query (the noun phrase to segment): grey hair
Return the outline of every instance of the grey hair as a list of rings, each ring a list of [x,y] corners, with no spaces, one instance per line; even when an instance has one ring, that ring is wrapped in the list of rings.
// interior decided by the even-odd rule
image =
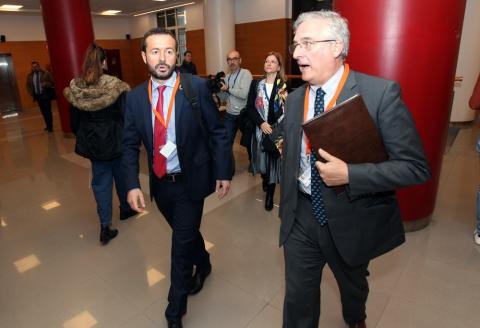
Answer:
[[[343,17],[339,14],[337,12],[325,10],[319,11],[314,11],[302,13],[296,20],[293,25],[293,29],[294,35],[299,25],[309,20],[314,19],[324,20],[327,24],[331,37],[342,41],[344,46],[342,52],[340,55],[344,60],[348,55],[350,34],[348,27],[348,23],[347,19]]]

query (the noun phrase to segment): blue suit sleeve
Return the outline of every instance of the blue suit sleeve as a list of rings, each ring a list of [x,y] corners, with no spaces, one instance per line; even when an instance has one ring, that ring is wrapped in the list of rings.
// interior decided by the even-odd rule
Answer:
[[[122,162],[126,181],[127,191],[136,188],[140,188],[139,175],[139,156],[141,137],[136,126],[136,121],[139,115],[135,115],[136,108],[135,105],[135,95],[133,92],[129,92],[126,97],[124,124],[123,135],[123,155]]]

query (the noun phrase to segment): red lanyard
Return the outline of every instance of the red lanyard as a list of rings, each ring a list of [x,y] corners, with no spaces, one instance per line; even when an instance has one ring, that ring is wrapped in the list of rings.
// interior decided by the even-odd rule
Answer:
[[[339,95],[345,84],[348,76],[349,74],[349,66],[346,62],[344,65],[344,71],[342,75],[341,79],[335,93],[333,97],[329,103],[325,111],[328,111],[333,108],[339,96]],[[307,85],[305,94],[304,103],[304,114],[303,121],[305,122],[307,119],[307,117],[309,109],[309,99],[310,85]],[[308,140],[305,135],[306,150],[306,154],[310,154],[311,150],[310,142]]]
[[[178,89],[180,82],[180,75],[178,74],[175,82],[173,91],[170,100],[168,108],[167,119],[166,123],[164,119],[161,115],[160,115],[153,106],[152,101],[152,80],[150,79],[148,87],[148,94],[150,102],[152,106],[152,110],[155,115],[155,116],[163,126],[167,129],[170,119],[172,111],[176,93]]]

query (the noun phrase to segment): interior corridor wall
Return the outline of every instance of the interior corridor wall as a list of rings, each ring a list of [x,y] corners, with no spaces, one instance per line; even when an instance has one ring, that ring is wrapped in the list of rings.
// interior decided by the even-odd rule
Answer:
[[[42,19],[41,15],[9,14],[0,14],[0,34],[6,35],[6,42],[0,44],[0,53],[11,53],[15,72],[20,99],[21,107],[27,109],[38,106],[25,89],[26,78],[30,71],[31,61],[34,60],[39,61],[43,69],[50,61]],[[122,18],[102,17],[94,16],[93,21],[95,37],[101,46],[111,49],[120,49],[120,53],[122,64],[122,75],[126,82],[133,85],[137,83],[135,76],[135,65],[140,65],[132,59],[132,53],[129,40],[126,40],[126,36],[130,31],[130,18]],[[138,51],[136,56],[141,56]]]

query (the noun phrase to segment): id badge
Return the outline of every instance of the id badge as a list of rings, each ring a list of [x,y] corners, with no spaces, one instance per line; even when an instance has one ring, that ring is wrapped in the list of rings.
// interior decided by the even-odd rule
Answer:
[[[302,185],[306,188],[307,188],[310,186],[311,182],[311,170],[310,165],[298,178],[298,179]]]
[[[159,153],[163,156],[168,159],[171,154],[176,150],[176,144],[175,144],[169,140],[168,140],[165,145],[161,148],[160,147]]]

